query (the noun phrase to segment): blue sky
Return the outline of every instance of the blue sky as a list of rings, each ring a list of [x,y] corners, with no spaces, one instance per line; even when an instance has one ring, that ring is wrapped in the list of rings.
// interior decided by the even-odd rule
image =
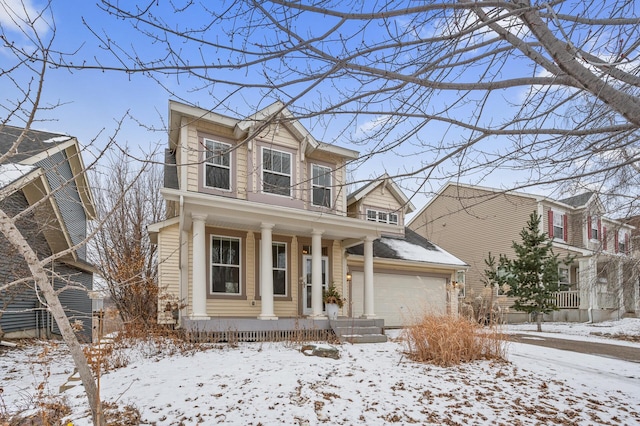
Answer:
[[[126,116],[121,131],[116,137],[120,144],[129,146],[133,152],[148,153],[165,147],[167,142],[165,124],[169,94],[161,85],[144,75],[86,70],[71,72],[67,70],[50,69],[45,87],[45,104],[62,103],[55,109],[38,117],[43,121],[33,126],[39,129],[72,134],[84,144],[88,144],[96,137],[98,145],[104,145],[117,127],[117,121]],[[92,31],[100,35],[117,34],[118,40],[130,40],[132,45],[144,45],[141,35],[127,23],[109,16],[92,1],[63,2],[54,0],[52,8],[56,27],[55,48],[64,52],[76,52],[70,60],[80,62],[84,60],[113,61],[113,57],[107,53]],[[367,179],[381,174],[385,171],[392,175],[404,172],[416,163],[416,158],[407,151],[396,150],[396,155],[389,153],[369,161],[354,173],[355,179]],[[177,96],[204,107],[210,107],[206,91],[192,91],[200,83],[194,80],[174,77],[162,77],[161,83],[175,92]],[[335,131],[336,125],[326,126],[320,121],[306,121],[305,124],[318,139],[366,152],[367,146],[350,146]],[[487,186],[506,187],[525,175],[512,171],[494,174],[480,181],[481,174],[467,179],[468,183],[480,183]],[[422,189],[431,192],[437,191],[444,182],[432,180]],[[446,133],[442,125],[442,137],[456,139],[461,137],[457,134]],[[413,202],[419,207],[427,197],[420,194]],[[7,27],[6,14],[0,9],[0,21]],[[38,0],[27,0],[33,3],[35,8],[44,4]],[[402,186],[417,188],[409,179]],[[367,122],[359,121],[358,125],[367,126]],[[11,0],[7,2],[17,4],[18,0]],[[155,49],[147,43],[145,48]],[[351,131],[359,131],[356,125]],[[255,92],[256,100],[261,95]],[[235,105],[226,105],[232,110]],[[0,61],[5,60],[0,53]],[[539,193],[543,190],[531,190]]]

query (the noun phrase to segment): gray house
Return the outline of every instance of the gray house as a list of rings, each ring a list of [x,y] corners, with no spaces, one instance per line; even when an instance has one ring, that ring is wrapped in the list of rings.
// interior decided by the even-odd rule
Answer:
[[[86,247],[82,245],[70,250],[85,240],[87,233],[87,221],[94,218],[95,210],[77,139],[69,136],[8,126],[0,126],[0,208],[11,217],[19,216],[17,226],[42,259],[58,254],[47,266],[47,272],[56,289],[67,288],[59,293],[59,297],[71,322],[79,325],[79,338],[89,340],[91,336],[92,305],[88,292],[92,290],[94,268],[86,260]],[[48,337],[59,333],[57,326],[46,309],[24,260],[0,233],[0,337]]]

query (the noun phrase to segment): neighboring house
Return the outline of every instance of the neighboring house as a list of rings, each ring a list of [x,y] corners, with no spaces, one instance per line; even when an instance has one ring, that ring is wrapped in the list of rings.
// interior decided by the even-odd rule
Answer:
[[[595,193],[587,193],[560,200],[519,192],[448,182],[412,219],[407,226],[471,265],[466,276],[466,290],[460,293],[466,303],[471,303],[478,297],[487,297],[484,275],[486,267],[485,260],[490,252],[497,258],[501,253],[513,258],[512,241],[522,241],[519,233],[525,227],[530,214],[536,211],[542,218],[541,229],[553,238],[553,250],[563,258],[567,254],[574,256],[573,262],[567,266],[561,265],[559,270],[561,288],[556,301],[561,310],[551,315],[554,320],[581,321],[598,321],[618,318],[624,315],[636,315],[640,312],[638,288],[638,271],[632,254],[631,237],[634,227],[604,215],[604,209]],[[506,297],[500,289],[492,289],[490,294],[508,314],[509,320],[525,320],[527,315],[508,311],[514,300]]]
[[[417,262],[409,256],[375,259],[374,241],[381,238],[404,242],[404,213],[412,207],[404,195],[383,189],[391,180],[382,178],[366,198],[346,198],[346,166],[358,157],[358,152],[317,141],[289,112],[281,103],[276,103],[245,119],[230,118],[203,109],[169,101],[169,148],[166,153],[165,184],[162,193],[167,202],[168,220],[149,226],[150,237],[158,244],[160,292],[159,322],[177,323],[183,328],[212,331],[237,330],[263,330],[320,329],[329,327],[322,300],[323,289],[332,284],[349,300],[341,312],[341,316],[356,315],[365,318],[380,318],[378,291],[386,287],[377,278],[406,276],[410,273],[419,276],[428,276],[430,271],[442,281],[427,286],[443,285],[437,301],[444,302],[445,282],[451,281],[463,264],[452,257],[438,257],[439,262]],[[365,205],[376,212],[376,220],[364,218],[356,206]],[[362,245],[361,254],[347,249]],[[426,290],[419,297],[428,298],[431,293]],[[429,245],[433,253],[440,251]]]
[[[74,137],[29,129],[15,151],[0,166],[0,208],[11,217],[22,216],[17,222],[17,226],[41,259],[66,251],[85,240],[87,233],[87,221],[94,218],[95,211],[91,193],[86,178],[78,142]],[[0,326],[6,337],[42,337],[59,334],[59,329],[44,307],[42,299],[30,278],[31,274],[23,258],[19,256],[6,239],[0,234],[0,287],[16,281],[20,282],[0,291]],[[81,245],[51,262],[46,269],[56,289],[71,285],[77,288],[69,288],[59,293],[59,298],[72,323],[83,324],[79,337],[90,341],[92,316],[91,301],[87,291],[91,291],[94,269],[86,260],[86,247]],[[0,157],[13,149],[24,129],[5,125],[0,128]]]

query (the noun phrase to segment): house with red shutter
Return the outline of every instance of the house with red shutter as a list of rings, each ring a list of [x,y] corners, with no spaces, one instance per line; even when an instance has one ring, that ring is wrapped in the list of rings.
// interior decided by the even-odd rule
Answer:
[[[465,287],[460,293],[462,303],[472,304],[479,298],[490,299],[493,304],[497,305],[510,321],[527,320],[526,314],[510,311],[513,301],[499,288],[488,288],[484,281],[485,261],[490,253],[497,257],[500,253],[512,258],[516,256],[511,246],[513,241],[520,241],[520,231],[524,228],[531,213],[536,211],[541,217],[542,230],[552,238],[554,252],[562,258],[567,254],[573,257],[572,264],[559,266],[560,290],[556,295],[556,305],[561,309],[551,314],[549,319],[559,321],[600,321],[628,316],[637,316],[640,312],[639,278],[637,252],[633,250],[631,237],[635,227],[628,223],[609,217],[597,194],[588,192],[562,199],[558,199],[526,193],[451,182],[445,185],[408,223],[409,228],[468,264]]]

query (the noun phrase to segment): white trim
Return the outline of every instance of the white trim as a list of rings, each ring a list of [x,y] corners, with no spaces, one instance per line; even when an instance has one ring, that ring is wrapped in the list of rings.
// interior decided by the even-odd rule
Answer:
[[[232,144],[220,141],[207,137],[203,137],[204,147],[203,169],[202,178],[203,179],[202,183],[203,187],[227,192],[233,192],[232,184],[233,180],[232,177],[235,172],[233,165],[233,157]],[[208,166],[225,169],[228,171],[229,177],[228,175],[229,188],[224,188],[207,185],[207,168]],[[209,151],[208,142],[225,146],[225,153],[221,156],[228,156],[229,167],[208,161],[209,157]],[[211,149],[211,153],[216,150]]]
[[[315,163],[311,163],[311,201],[311,205],[315,207],[332,208],[333,206],[333,169],[327,166]],[[314,188],[319,188],[324,190],[329,189],[329,205],[327,206],[323,204],[316,204],[314,198]],[[329,184],[325,186],[325,185],[315,185],[314,167],[327,170],[327,172],[323,172],[321,176],[325,176],[328,175],[329,179]]]
[[[294,185],[293,178],[293,172],[294,166],[293,161],[294,155],[290,152],[270,147],[262,146],[260,154],[260,161],[261,175],[260,173],[261,184],[260,193],[279,196],[290,198],[293,198],[293,189]],[[269,173],[280,176],[288,176],[290,185],[288,189],[290,194],[286,195],[265,191],[265,180],[264,178],[265,170]],[[264,162],[264,156],[265,150],[267,150],[281,154],[287,155],[289,158],[289,174],[278,171],[267,169],[265,169]]]
[[[242,239],[237,237],[225,235],[210,234],[209,243],[209,258],[207,264],[210,269],[209,270],[208,290],[209,290],[208,294],[218,296],[241,296],[245,294],[243,291],[243,284],[242,267],[243,263],[242,254]],[[213,277],[211,271],[212,266],[233,267],[238,267],[238,292],[215,292],[213,286]],[[217,264],[213,263],[213,238],[217,238],[229,240],[234,240],[238,242],[238,265],[221,263]]]

